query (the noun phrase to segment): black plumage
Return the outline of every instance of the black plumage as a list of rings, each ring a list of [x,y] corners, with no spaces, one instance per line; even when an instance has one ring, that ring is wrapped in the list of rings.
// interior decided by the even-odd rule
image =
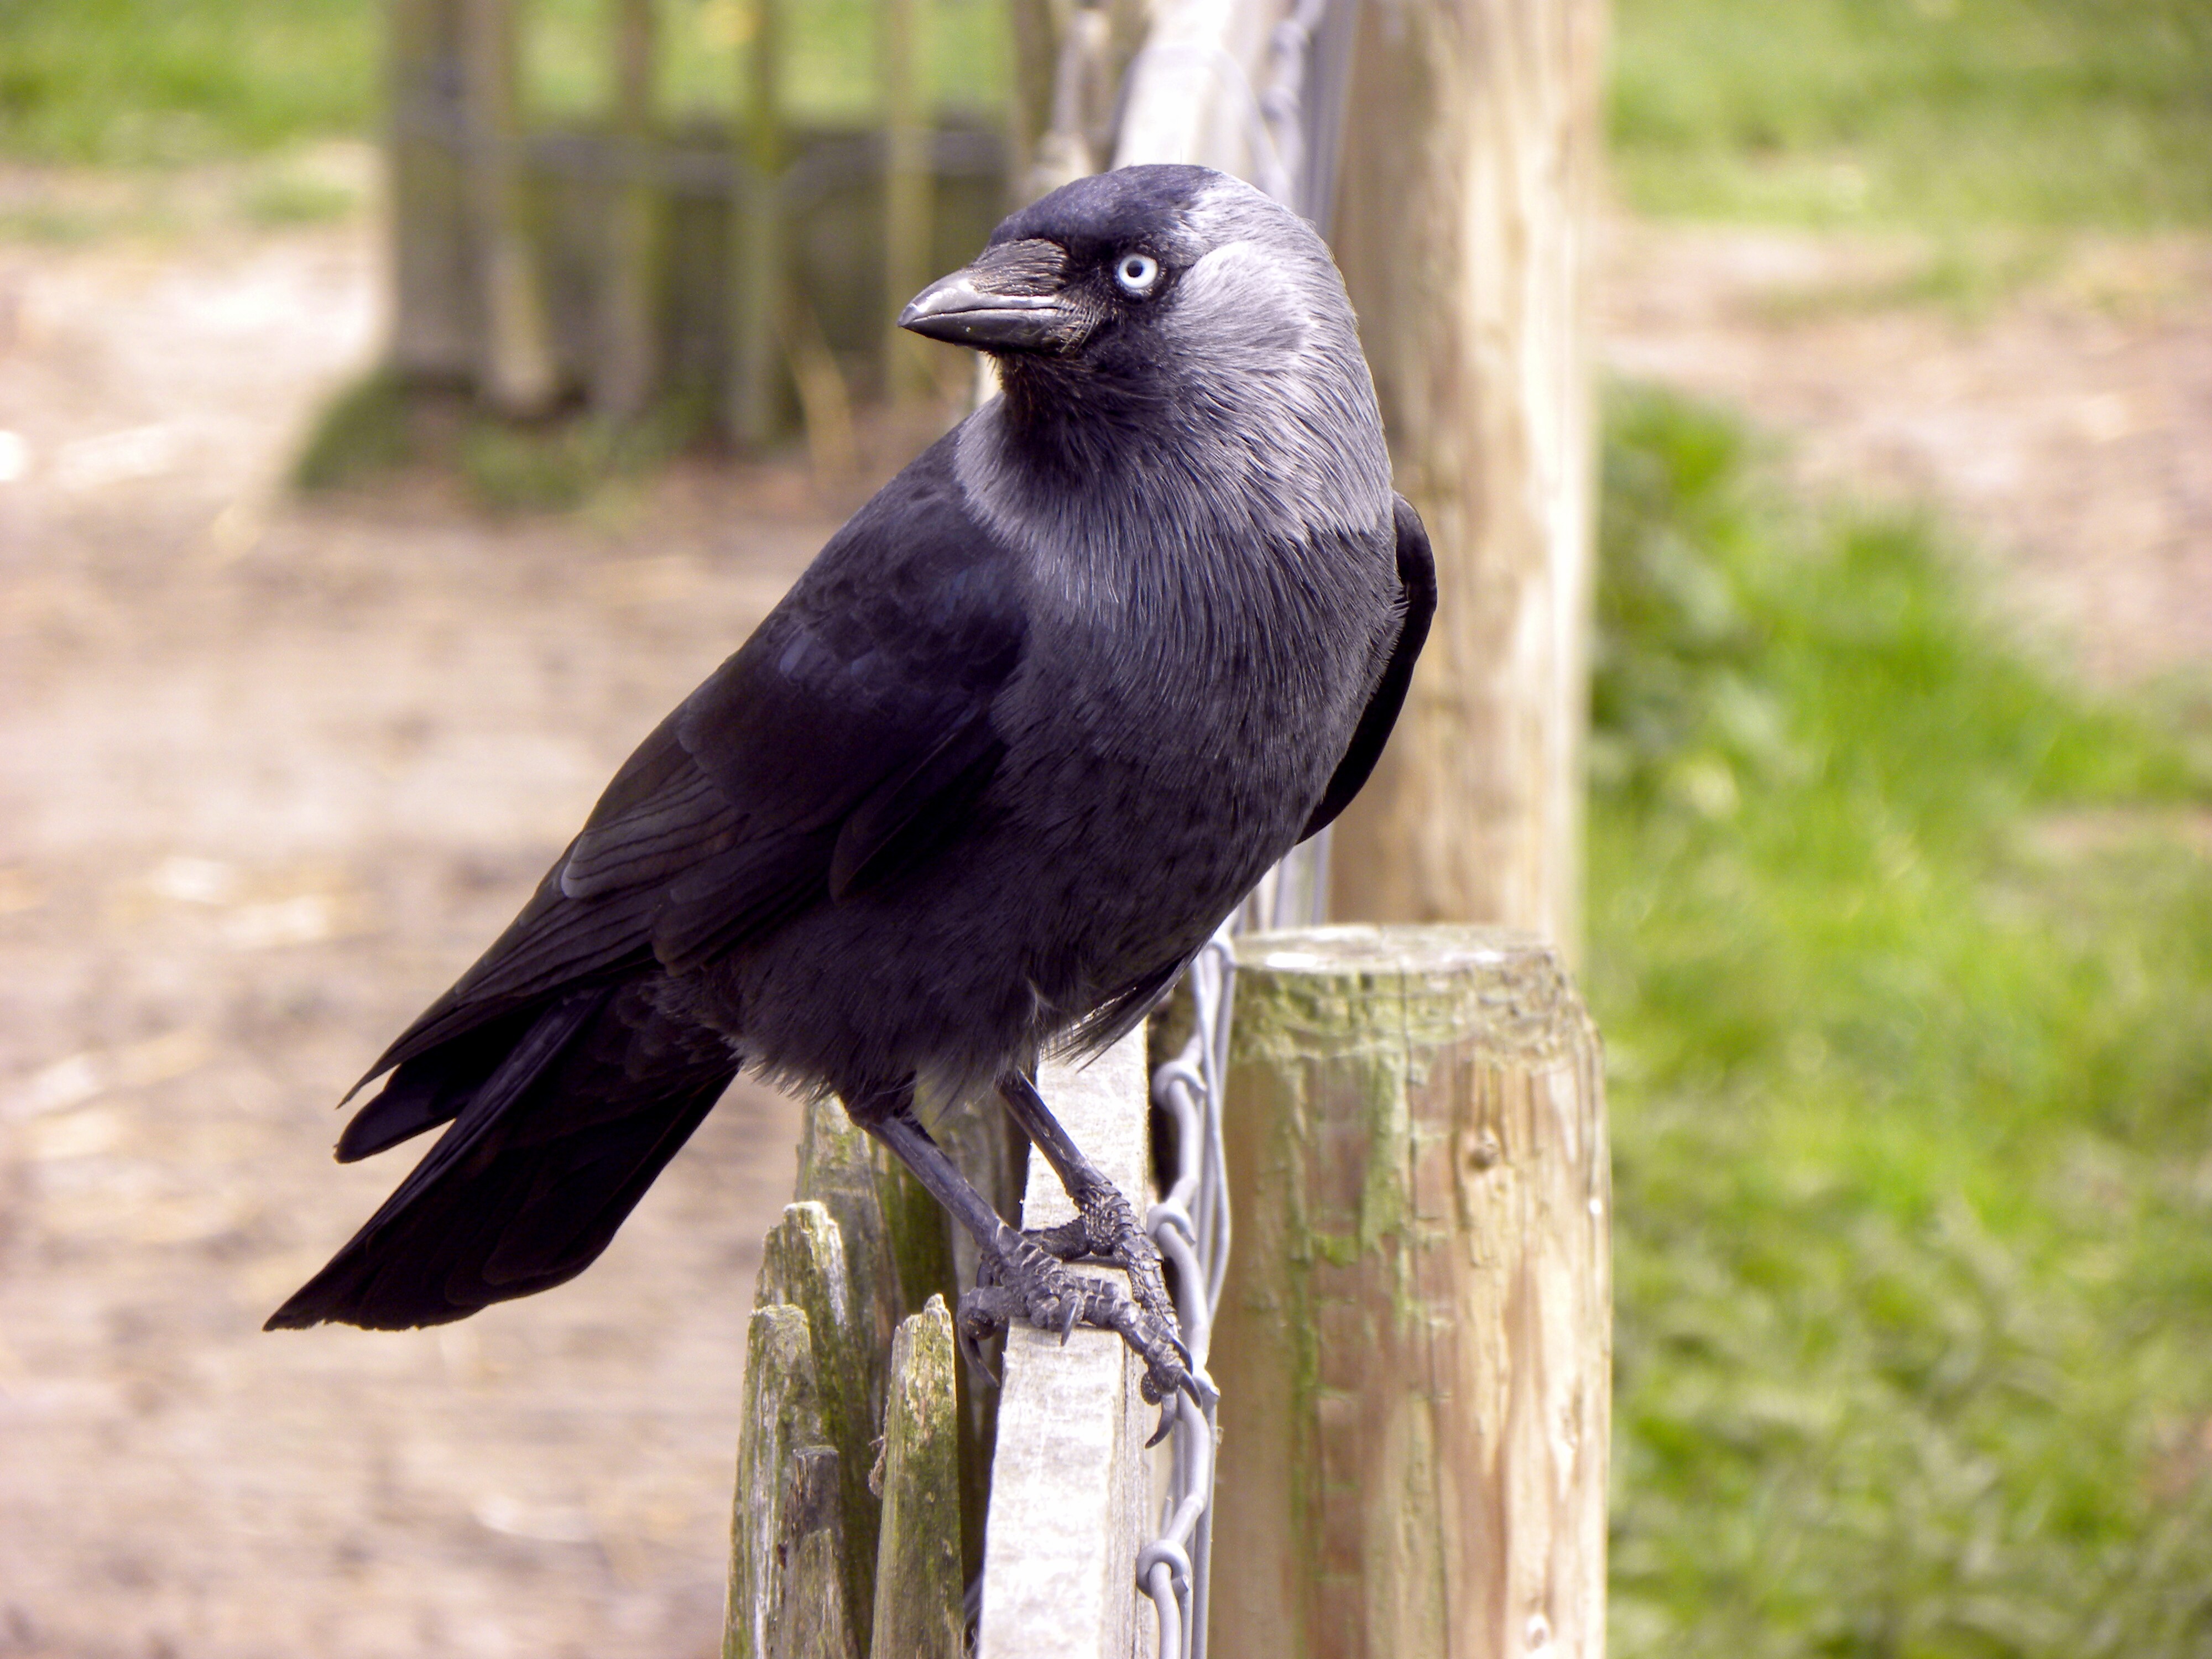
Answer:
[[[1419,520],[1392,494],[1372,392],[1334,268],[1306,226],[1248,187],[1203,169],[1157,167],[1081,180],[1008,220],[975,264],[924,292],[903,321],[992,353],[1006,392],[925,453],[848,522],[746,643],[645,739],[505,934],[371,1066],[388,1079],[340,1139],[348,1161],[450,1126],[390,1200],[270,1323],[434,1324],[562,1281],[586,1267],[742,1066],[841,1097],[975,1233],[1003,1287],[970,1315],[1113,1322],[1146,1353],[1156,1388],[1188,1385],[1163,1334],[1156,1271],[1138,1273],[1139,1311],[1103,1310],[985,1209],[912,1118],[917,1079],[957,1090],[995,1085],[1094,1218],[1097,1248],[1142,1254],[1127,1209],[1060,1135],[1024,1076],[1050,1044],[1103,1044],[1138,1019],[1269,865],[1340,811],[1370,772],[1402,702],[1435,597]]]

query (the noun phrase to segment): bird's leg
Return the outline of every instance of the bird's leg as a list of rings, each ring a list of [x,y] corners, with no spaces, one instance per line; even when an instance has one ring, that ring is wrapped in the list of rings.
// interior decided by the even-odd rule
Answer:
[[[1177,1334],[1177,1316],[1165,1286],[1158,1249],[1139,1222],[1128,1198],[1092,1164],[1048,1108],[1030,1076],[1012,1070],[1000,1077],[997,1087],[1014,1121],[1049,1164],[1079,1212],[1074,1219],[1058,1227],[1032,1231],[1024,1236],[1035,1245],[1065,1261],[1097,1256],[1126,1268],[1144,1329],[1144,1340],[1125,1330],[1125,1335],[1148,1363],[1145,1395],[1155,1402],[1182,1387],[1197,1401],[1204,1384],[1189,1373],[1189,1354]],[[1163,1339],[1178,1357],[1173,1375],[1153,1358]]]
[[[846,1103],[850,1117],[887,1146],[976,1242],[983,1261],[978,1288],[961,1298],[957,1329],[963,1344],[972,1351],[975,1340],[1018,1318],[1042,1329],[1060,1331],[1063,1340],[1079,1322],[1119,1328],[1111,1304],[1127,1304],[1114,1288],[1074,1273],[1001,1218],[928,1134],[913,1114],[911,1081],[896,1089]]]
[[[1118,1286],[1074,1273],[1029,1236],[1006,1224],[924,1129],[913,1113],[911,1080],[897,1088],[846,1103],[851,1118],[884,1143],[975,1240],[983,1261],[976,1287],[961,1297],[956,1330],[970,1352],[980,1339],[1019,1318],[1037,1328],[1060,1331],[1063,1342],[1078,1323],[1115,1330],[1146,1364],[1141,1392],[1152,1403],[1168,1402],[1162,1421],[1162,1436],[1173,1419],[1171,1397],[1179,1389],[1203,1406],[1212,1387],[1193,1375],[1175,1326],[1138,1306]]]

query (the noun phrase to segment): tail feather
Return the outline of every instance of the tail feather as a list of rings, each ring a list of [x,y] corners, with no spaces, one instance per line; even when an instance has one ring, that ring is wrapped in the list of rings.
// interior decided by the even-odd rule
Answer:
[[[334,1321],[378,1329],[447,1323],[495,1302],[549,1288],[581,1272],[596,1257],[734,1077],[739,1062],[720,1037],[661,1014],[646,988],[636,984],[576,992],[538,1012],[495,1060],[487,1061],[482,1029],[407,1061],[340,1142],[376,1150],[446,1117],[453,1122],[417,1167],[331,1261],[270,1317],[266,1328],[295,1328]],[[356,1141],[363,1117],[374,1122]]]

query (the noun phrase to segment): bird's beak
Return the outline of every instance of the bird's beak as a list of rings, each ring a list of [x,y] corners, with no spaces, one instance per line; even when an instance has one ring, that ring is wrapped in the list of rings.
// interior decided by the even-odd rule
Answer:
[[[931,284],[911,301],[898,318],[898,326],[933,338],[988,351],[1058,351],[1076,343],[1088,330],[1091,319],[1063,291],[1066,256],[1059,245],[1039,239],[1010,242],[988,249],[975,263]]]

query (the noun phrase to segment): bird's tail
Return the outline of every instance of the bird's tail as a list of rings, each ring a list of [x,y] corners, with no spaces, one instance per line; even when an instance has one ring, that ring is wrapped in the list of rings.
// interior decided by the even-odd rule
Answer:
[[[404,1182],[331,1261],[270,1317],[264,1328],[296,1328],[331,1321],[380,1329],[440,1324],[568,1280],[591,1263],[736,1075],[739,1060],[719,1036],[662,1013],[641,983],[578,989],[526,1014],[466,1033],[404,1063],[349,1125],[338,1145],[342,1161],[368,1156],[447,1120],[452,1124]]]

